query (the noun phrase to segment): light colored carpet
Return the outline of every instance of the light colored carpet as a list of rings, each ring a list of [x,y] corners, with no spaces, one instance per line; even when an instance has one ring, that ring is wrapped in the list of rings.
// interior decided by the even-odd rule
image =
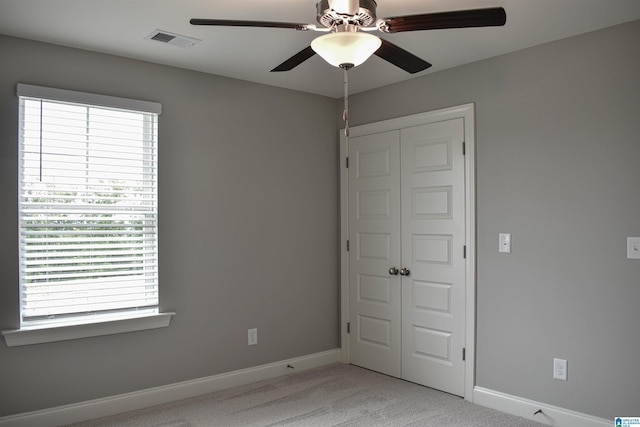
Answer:
[[[541,424],[470,403],[459,397],[350,365],[333,364],[326,366],[208,394],[189,399],[76,424],[76,427],[144,426],[171,427],[218,426],[369,426],[458,426],[491,427],[510,426],[535,427]]]

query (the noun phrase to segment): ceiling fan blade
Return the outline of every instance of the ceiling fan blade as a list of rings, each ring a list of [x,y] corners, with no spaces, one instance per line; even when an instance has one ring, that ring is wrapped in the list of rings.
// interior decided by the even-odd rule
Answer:
[[[403,49],[394,44],[383,39],[381,47],[375,52],[375,55],[412,74],[419,72],[431,67],[431,64]]]
[[[500,26],[505,25],[506,19],[506,11],[501,7],[454,11],[387,18],[383,20],[387,27],[383,26],[383,31],[390,32],[399,32],[425,30],[459,28],[494,26]]]
[[[304,31],[311,29],[309,24],[296,23],[263,21],[228,20],[210,19],[202,19],[194,18],[189,21],[193,25],[220,26],[252,27],[269,28],[277,28],[294,29]]]
[[[296,67],[302,63],[316,54],[314,50],[309,46],[291,57],[278,66],[271,70],[271,72],[275,72],[288,71]]]

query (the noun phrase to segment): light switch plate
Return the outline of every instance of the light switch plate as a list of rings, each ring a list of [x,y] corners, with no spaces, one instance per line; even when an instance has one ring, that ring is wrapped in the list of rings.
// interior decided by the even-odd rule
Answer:
[[[630,259],[640,259],[640,237],[628,237],[627,240],[627,258]]]
[[[499,252],[502,253],[511,253],[511,234],[509,233],[499,233]]]

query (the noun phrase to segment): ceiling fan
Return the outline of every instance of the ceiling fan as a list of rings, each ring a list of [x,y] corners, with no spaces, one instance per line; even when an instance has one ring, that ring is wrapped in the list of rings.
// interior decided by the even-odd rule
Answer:
[[[376,15],[377,4],[375,0],[319,0],[316,5],[318,26],[310,24],[283,22],[211,19],[191,19],[190,24],[195,25],[253,27],[293,29],[301,31],[316,31],[328,33],[314,39],[310,45],[271,70],[273,72],[290,71],[317,53],[330,64],[344,69],[344,106],[345,135],[349,137],[348,104],[348,70],[363,63],[373,54],[412,74],[428,69],[431,64],[396,45],[369,33],[375,31],[387,33],[441,29],[495,26],[503,26],[506,21],[506,11],[500,7],[431,13],[378,19]]]
[[[307,47],[271,70],[273,72],[289,71],[313,56],[317,53],[331,64],[338,67],[349,69],[362,63],[373,54],[413,74],[429,68],[431,64],[394,44],[368,33],[375,31],[386,33],[442,29],[496,26],[503,26],[506,21],[506,13],[502,7],[441,12],[378,19],[376,15],[376,0],[319,0],[316,5],[318,26],[311,24],[263,21],[206,19],[193,18],[189,22],[194,25],[255,27],[293,29],[301,31],[316,31],[328,33],[317,38]]]

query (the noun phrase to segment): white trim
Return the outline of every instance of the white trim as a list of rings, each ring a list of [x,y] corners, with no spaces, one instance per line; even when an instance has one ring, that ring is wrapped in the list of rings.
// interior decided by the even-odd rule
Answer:
[[[474,387],[474,402],[479,405],[491,408],[507,413],[552,426],[573,427],[608,427],[614,425],[614,420],[609,420],[531,400],[480,387]],[[542,410],[542,413],[534,415],[538,410]]]
[[[474,107],[474,103],[470,103],[457,106],[391,119],[356,126],[350,128],[350,137],[354,137],[401,129],[403,128],[422,125],[457,118],[466,118],[468,119],[473,117]],[[347,139],[342,131],[341,136],[341,142]],[[471,126],[471,130],[475,134],[475,126]]]
[[[139,391],[37,411],[0,418],[0,426],[25,427],[37,425],[42,427],[64,425],[121,413],[192,397],[224,389],[284,375],[290,373],[339,362],[340,350],[334,349],[323,352],[231,372]],[[295,370],[289,369],[288,365],[294,366]]]
[[[341,251],[340,260],[340,294],[341,308],[340,312],[341,350],[342,350],[341,359],[342,363],[350,363],[349,342],[349,337],[347,331],[347,324],[350,318],[349,305],[349,255],[346,249],[346,243],[349,237],[348,230],[348,187],[348,170],[346,167],[346,160],[348,156],[348,149],[347,140],[342,129],[340,139],[340,155],[339,159],[340,183],[341,216],[340,237],[340,245]]]
[[[156,102],[146,101],[103,95],[61,89],[17,83],[17,96],[43,98],[53,100],[78,103],[96,105],[107,107],[161,114],[162,109],[162,105]]]
[[[465,301],[466,305],[465,350],[466,362],[465,385],[465,397],[467,401],[473,402],[473,388],[475,384],[475,357],[476,327],[476,226],[475,169],[475,104],[469,104],[460,107],[456,112],[464,117],[465,124],[464,128],[465,134],[465,202],[466,258],[466,284]]]
[[[475,288],[476,272],[475,259],[476,255],[475,246],[476,227],[475,204],[475,107],[473,103],[361,125],[350,128],[350,137],[367,135],[458,118],[463,118],[465,122],[465,168],[466,244],[467,248],[466,269],[466,312],[465,339],[466,357],[465,382],[465,399],[472,402],[474,398],[475,364],[475,333],[476,329],[475,316]],[[344,363],[349,363],[349,338],[346,332],[346,324],[349,320],[349,296],[348,253],[346,249],[346,241],[348,237],[348,172],[344,163],[348,153],[348,139],[342,130],[340,138],[341,227],[340,232],[341,262],[341,348],[342,352],[341,359]]]
[[[66,323],[49,324],[27,327],[23,327],[19,329],[2,331],[7,347],[11,347],[44,343],[115,334],[160,328],[169,326],[171,319],[176,313],[171,312],[138,315],[129,313],[124,317],[121,313],[120,317],[108,316],[90,316],[83,319],[81,323]]]

